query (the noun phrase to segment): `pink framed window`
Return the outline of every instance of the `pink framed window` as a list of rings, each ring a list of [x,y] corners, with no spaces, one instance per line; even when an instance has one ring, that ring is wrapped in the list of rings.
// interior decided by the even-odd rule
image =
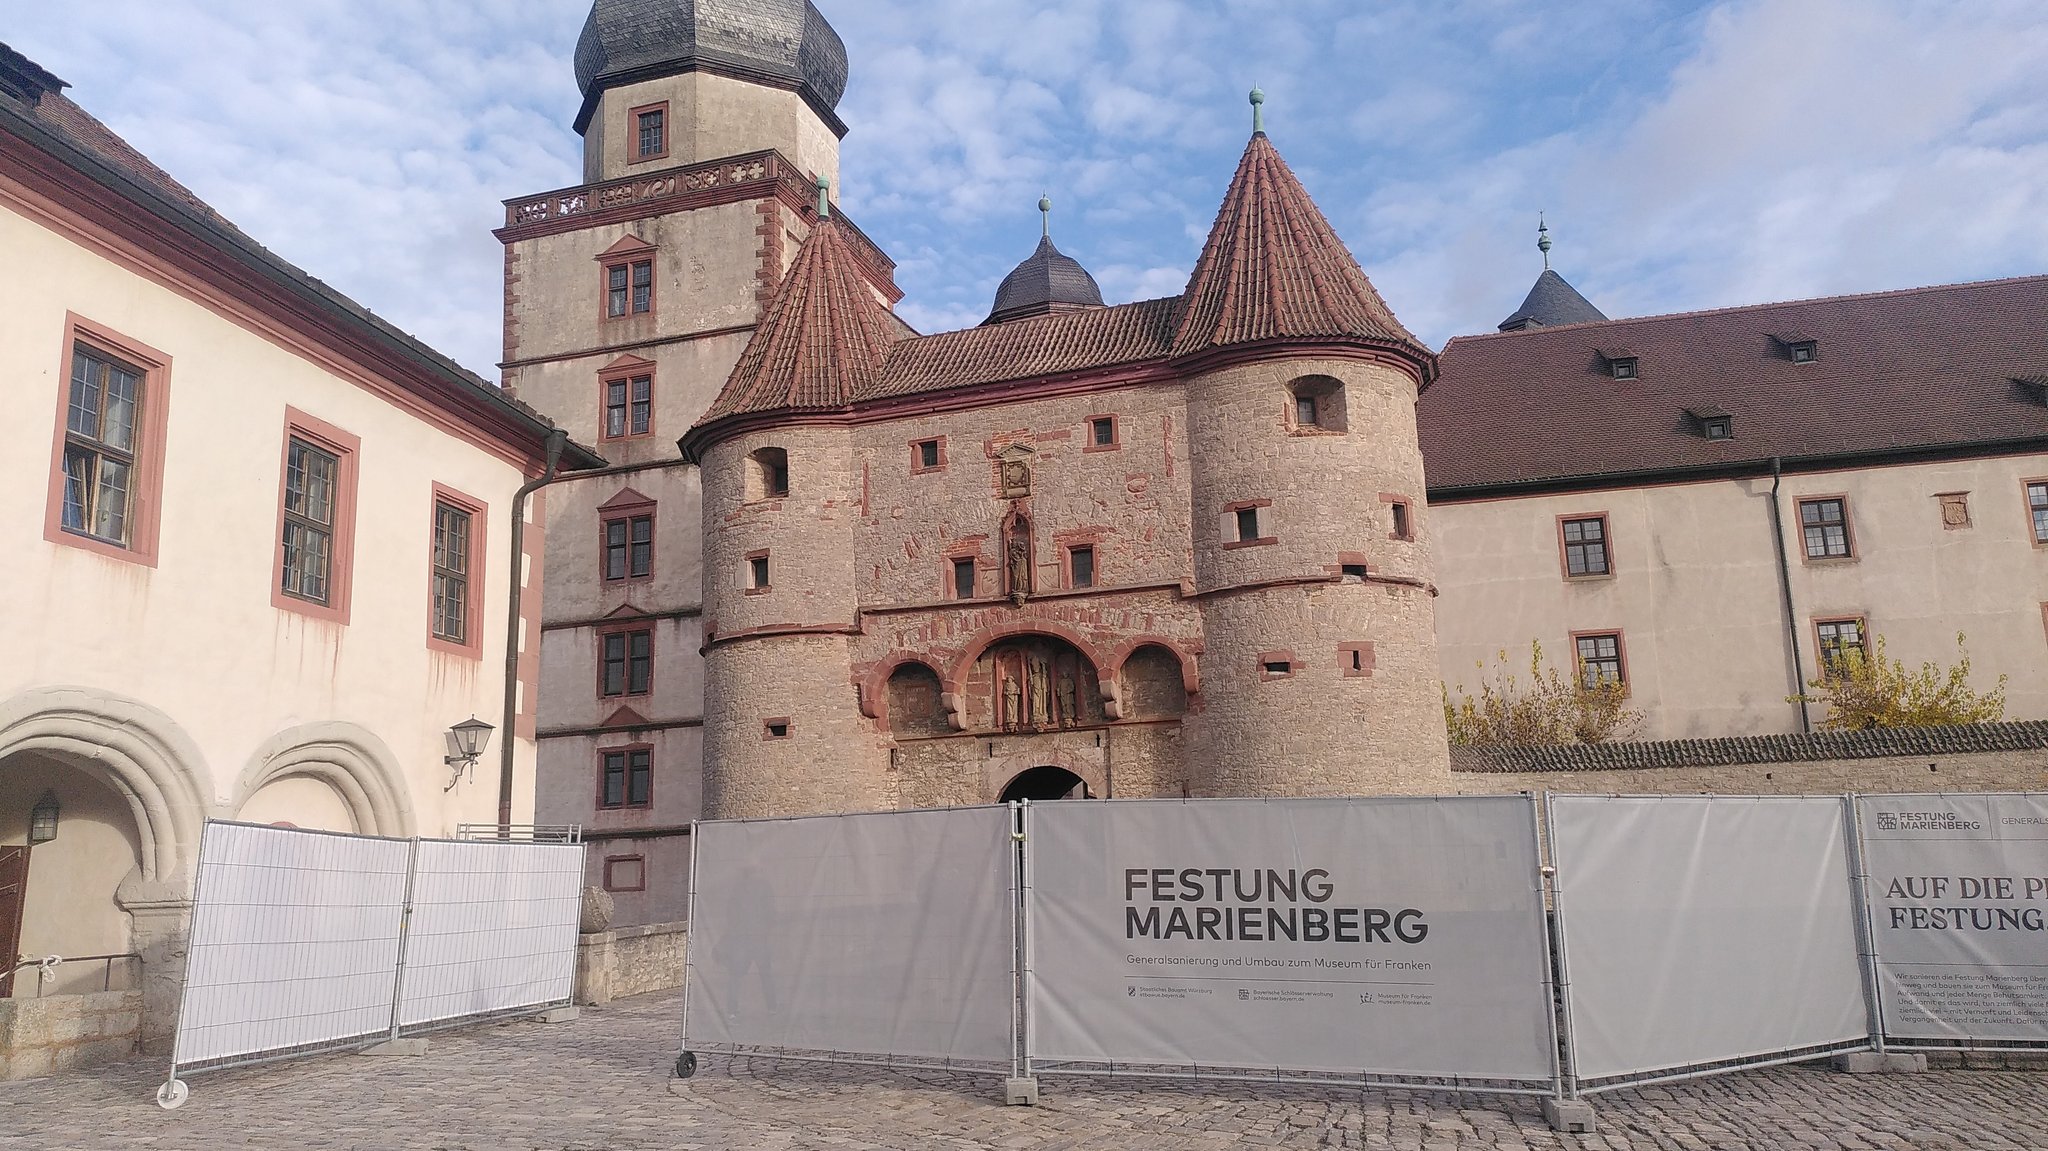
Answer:
[[[433,487],[430,547],[429,648],[472,658],[482,657],[483,597],[488,512],[485,503],[436,482]]]
[[[646,890],[646,870],[644,855],[635,855],[609,856],[605,859],[603,878],[604,890],[614,892],[640,892]]]
[[[271,602],[278,608],[346,624],[349,617],[359,437],[290,407],[286,414]]]
[[[1625,645],[1622,633],[1618,631],[1605,632],[1576,632],[1571,635],[1580,685],[1587,690],[1595,689],[1604,683],[1620,684],[1626,691],[1629,685]]]
[[[54,543],[152,567],[157,560],[165,438],[169,392],[170,359],[162,353],[67,312],[62,351],[62,385],[58,392],[51,483],[46,509],[44,539]]]
[[[599,693],[601,697],[641,696],[650,694],[653,669],[653,630],[644,628],[610,630],[599,633]]]
[[[667,101],[630,108],[629,117],[633,132],[634,160],[641,161],[667,158],[670,153]]]
[[[652,435],[654,428],[654,412],[652,400],[655,370],[651,363],[638,363],[617,371],[609,371],[602,377],[603,414],[602,439],[611,440],[637,438]]]
[[[602,749],[600,753],[599,789],[597,807],[601,809],[646,808],[652,805],[652,747],[647,745]]]

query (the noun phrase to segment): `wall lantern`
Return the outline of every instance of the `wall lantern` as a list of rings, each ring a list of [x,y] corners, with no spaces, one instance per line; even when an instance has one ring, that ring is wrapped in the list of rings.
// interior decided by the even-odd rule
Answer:
[[[27,840],[31,846],[51,841],[56,837],[60,813],[59,802],[53,791],[46,791],[31,811]]]
[[[443,762],[455,769],[454,777],[445,790],[450,790],[464,778],[465,771],[473,768],[488,745],[493,725],[473,717],[453,726],[446,736],[450,753]]]

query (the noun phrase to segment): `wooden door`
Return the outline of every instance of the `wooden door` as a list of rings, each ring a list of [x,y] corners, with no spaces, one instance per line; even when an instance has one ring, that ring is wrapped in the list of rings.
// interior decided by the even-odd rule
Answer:
[[[0,846],[0,999],[12,995],[13,967],[17,961],[27,873],[28,847],[18,846]]]

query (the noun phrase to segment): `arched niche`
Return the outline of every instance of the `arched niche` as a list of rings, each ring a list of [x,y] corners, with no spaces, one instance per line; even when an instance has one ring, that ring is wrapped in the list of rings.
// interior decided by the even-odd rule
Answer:
[[[1123,716],[1130,719],[1143,720],[1175,719],[1186,713],[1188,702],[1184,670],[1180,657],[1168,647],[1157,644],[1145,644],[1134,650],[1119,670]]]
[[[303,725],[279,733],[255,751],[238,778],[230,810],[240,813],[260,791],[286,781],[316,781],[331,789],[345,806],[357,833],[404,838],[417,834],[417,826],[408,785],[388,747],[373,733],[354,724],[328,721]]]
[[[943,685],[938,672],[924,663],[913,660],[898,665],[891,673],[884,688],[889,730],[896,738],[935,736],[947,734],[952,730],[942,700]]]
[[[1094,663],[1072,643],[1052,635],[1026,634],[1003,638],[984,649],[967,671],[963,694],[968,731],[1030,733],[1096,725],[1105,720]]]

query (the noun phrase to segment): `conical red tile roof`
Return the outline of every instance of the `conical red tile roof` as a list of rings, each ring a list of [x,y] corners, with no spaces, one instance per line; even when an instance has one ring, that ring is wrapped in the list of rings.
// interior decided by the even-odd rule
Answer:
[[[728,416],[771,411],[842,410],[877,381],[887,351],[901,329],[875,297],[835,218],[814,226],[718,397],[699,421],[699,427]]]
[[[1279,339],[1359,340],[1393,349],[1417,361],[1426,381],[1435,375],[1435,356],[1398,322],[1359,266],[1264,133],[1255,134],[1248,145],[1184,295],[1185,309],[1171,351],[1176,358],[1223,347]]]

